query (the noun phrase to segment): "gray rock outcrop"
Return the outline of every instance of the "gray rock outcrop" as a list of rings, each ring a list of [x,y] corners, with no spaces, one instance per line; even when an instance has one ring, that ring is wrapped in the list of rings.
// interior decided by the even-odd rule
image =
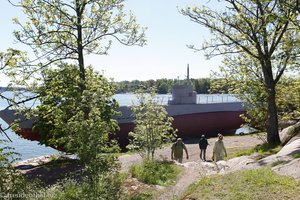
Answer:
[[[300,122],[297,123],[286,128],[282,130],[279,134],[280,140],[282,145],[286,145],[294,136],[300,133]]]

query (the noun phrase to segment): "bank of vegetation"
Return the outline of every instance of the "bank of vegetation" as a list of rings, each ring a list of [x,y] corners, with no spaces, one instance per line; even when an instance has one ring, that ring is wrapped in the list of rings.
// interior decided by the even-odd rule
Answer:
[[[167,94],[172,92],[172,86],[176,84],[182,84],[186,83],[186,80],[168,79],[156,79],[158,80],[154,80],[140,81],[141,80],[126,81],[116,82],[117,91],[115,92],[120,93],[133,93],[137,90],[143,88],[147,91],[147,89],[155,87],[156,89],[157,87],[157,93],[160,94]],[[210,88],[211,82],[210,78],[200,78],[198,79],[190,79],[191,84],[192,84],[195,91],[199,94],[209,94],[210,92]]]

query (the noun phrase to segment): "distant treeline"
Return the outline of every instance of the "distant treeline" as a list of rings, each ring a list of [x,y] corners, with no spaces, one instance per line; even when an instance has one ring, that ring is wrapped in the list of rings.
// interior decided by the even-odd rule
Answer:
[[[167,94],[172,92],[172,87],[174,84],[178,84],[178,83],[182,84],[187,80],[167,79],[156,79],[158,80],[153,80],[141,81],[137,80],[116,82],[117,90],[116,94],[117,93],[134,93],[137,89],[142,89],[146,90],[151,88],[152,87],[156,87],[157,89],[157,93],[160,94]],[[197,79],[190,79],[191,83],[192,84],[195,91],[199,94],[208,94],[210,89],[211,79],[207,78],[201,78]],[[25,88],[19,87],[0,87],[0,92],[25,90]]]
[[[146,90],[152,87],[156,87],[157,89],[157,93],[160,94],[164,94],[171,93],[172,89],[172,85],[185,82],[183,80],[171,79],[156,79],[158,80],[153,80],[141,81],[137,80],[129,81],[125,81],[117,82],[117,93],[132,93],[141,88],[146,89]],[[195,91],[199,94],[207,94],[209,93],[210,85],[211,83],[209,78],[201,78],[197,79],[190,79],[191,82]]]
[[[25,88],[21,87],[4,87],[0,86],[0,92],[12,91],[16,91],[27,90]]]

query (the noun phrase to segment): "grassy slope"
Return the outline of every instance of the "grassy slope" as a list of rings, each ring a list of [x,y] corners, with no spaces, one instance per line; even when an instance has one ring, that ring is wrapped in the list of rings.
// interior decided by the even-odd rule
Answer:
[[[261,168],[263,169],[242,171],[229,174],[223,176],[221,175],[216,175],[202,178],[196,183],[189,188],[184,199],[203,199],[211,200],[209,199],[218,200],[216,199],[225,200],[242,200],[240,199],[258,200],[291,199],[300,199],[300,183],[296,181],[292,178],[278,175],[274,173],[268,168]]]

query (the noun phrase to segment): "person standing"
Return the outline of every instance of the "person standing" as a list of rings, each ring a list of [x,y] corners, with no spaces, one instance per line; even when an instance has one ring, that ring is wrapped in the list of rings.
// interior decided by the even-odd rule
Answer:
[[[183,150],[185,150],[186,155],[186,159],[189,159],[188,152],[186,147],[181,138],[178,138],[175,143],[174,142],[171,148],[171,159],[174,160],[179,161],[177,162],[182,163],[183,157]]]
[[[208,144],[208,142],[205,136],[206,135],[202,135],[199,141],[200,155],[200,160],[205,161],[206,161],[206,151]]]
[[[214,146],[213,151],[213,155],[212,160],[216,161],[216,162],[220,160],[223,160],[223,156],[227,157],[227,153],[223,142],[223,136],[222,134],[218,134],[218,138],[215,143]]]

